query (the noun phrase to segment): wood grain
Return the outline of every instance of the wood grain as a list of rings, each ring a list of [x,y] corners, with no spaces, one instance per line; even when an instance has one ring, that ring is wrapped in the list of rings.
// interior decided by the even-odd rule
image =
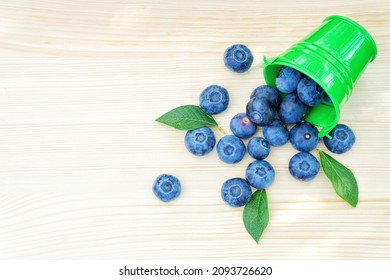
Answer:
[[[0,259],[122,259],[204,258],[231,259],[390,259],[390,254],[390,130],[390,70],[390,1],[244,1],[106,1],[16,0],[0,2],[0,204]],[[190,155],[183,145],[184,133],[154,122],[155,118],[178,105],[197,104],[199,93],[209,84],[221,84],[229,90],[231,100],[229,109],[215,118],[227,132],[230,118],[236,113],[244,110],[249,95],[255,87],[264,83],[259,66],[263,56],[277,55],[321,23],[322,19],[331,14],[345,15],[361,23],[375,38],[378,48],[378,55],[359,81],[350,100],[343,109],[341,121],[354,129],[358,141],[351,152],[335,157],[353,170],[359,183],[360,199],[357,209],[352,209],[335,194],[322,171],[315,180],[307,183],[298,182],[289,175],[287,167],[290,157],[295,153],[290,145],[273,150],[269,158],[276,171],[276,181],[268,192],[270,207],[270,221],[259,246],[255,244],[242,226],[242,210],[226,207],[220,197],[220,188],[223,182],[232,177],[243,177],[245,169],[251,160],[247,155],[242,162],[233,166],[221,163],[215,152],[201,158]],[[223,65],[222,53],[232,43],[244,43],[254,52],[255,60],[251,71],[240,75],[229,72]],[[162,204],[152,195],[151,184],[160,173],[172,173],[180,178],[183,188],[181,198],[170,204]],[[223,136],[215,129],[217,138]]]

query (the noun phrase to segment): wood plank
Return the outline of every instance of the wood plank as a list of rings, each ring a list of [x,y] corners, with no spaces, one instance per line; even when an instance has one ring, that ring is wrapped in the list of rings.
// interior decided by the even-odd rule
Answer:
[[[197,258],[220,259],[390,259],[390,141],[390,75],[390,2],[382,1],[267,1],[182,1],[166,0],[162,1],[98,0],[80,1],[17,0],[0,2],[0,159],[0,259],[190,259]],[[227,207],[220,198],[220,188],[223,182],[232,177],[244,177],[246,166],[252,161],[248,155],[237,165],[228,165],[220,162],[215,151],[204,157],[193,157],[184,147],[184,133],[154,122],[157,117],[174,107],[186,104],[197,104],[200,92],[211,84],[221,84],[228,89],[231,97],[229,109],[214,118],[229,133],[229,121],[234,114],[244,111],[251,90],[264,83],[260,67],[264,55],[271,57],[278,54],[311,31],[327,16],[332,14],[342,14],[358,21],[373,35],[378,47],[378,57],[367,68],[342,112],[341,122],[352,127],[358,139],[350,152],[335,157],[353,170],[359,183],[360,201],[356,209],[352,209],[335,194],[322,171],[315,180],[305,183],[294,180],[288,172],[288,161],[295,152],[289,144],[272,150],[269,160],[276,170],[276,180],[268,192],[270,204],[270,222],[259,245],[255,244],[243,227],[242,210]],[[224,67],[222,57],[224,50],[233,43],[245,43],[253,52],[256,58],[250,72],[235,75]],[[154,197],[150,186],[160,173],[172,173],[180,178],[183,188],[181,197],[171,204],[163,204]],[[218,139],[223,135],[215,130]]]

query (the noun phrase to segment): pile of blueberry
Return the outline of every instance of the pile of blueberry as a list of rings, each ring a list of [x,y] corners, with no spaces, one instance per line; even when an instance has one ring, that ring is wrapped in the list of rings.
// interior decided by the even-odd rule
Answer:
[[[275,171],[271,164],[265,160],[271,151],[271,146],[276,147],[284,145],[289,141],[298,152],[289,161],[289,173],[298,180],[307,181],[312,179],[318,174],[320,167],[319,161],[310,152],[319,144],[318,129],[304,119],[311,107],[323,102],[328,104],[332,102],[321,87],[312,80],[293,68],[282,66],[276,78],[276,89],[266,85],[259,86],[252,93],[247,104],[245,113],[238,113],[230,120],[230,128],[233,134],[224,136],[217,142],[217,152],[221,161],[230,164],[239,163],[247,152],[255,160],[246,167],[246,179],[238,178],[229,179],[223,184],[221,192],[222,198],[227,204],[233,207],[241,207],[248,203],[252,196],[251,186],[256,189],[262,190],[268,187],[273,183],[275,176]],[[186,132],[185,137],[185,146],[193,155],[202,156],[211,152],[216,144],[216,139],[212,130],[208,127],[203,127]],[[229,104],[229,95],[226,89],[218,85],[211,85],[202,92],[199,98],[200,107],[208,114],[217,114],[223,112]],[[244,45],[234,45],[225,50],[224,61],[227,68],[239,74],[246,71],[252,66],[253,56],[250,50]],[[339,123],[330,133],[331,139],[325,137],[323,140],[326,147],[333,153],[340,154],[350,150],[355,141],[354,132],[347,126]],[[180,182],[175,176],[164,174],[158,177],[154,183],[153,188],[155,195],[165,202],[175,199],[180,193]],[[254,136],[259,126],[262,128],[263,137],[252,137],[246,146],[242,139]],[[279,92],[286,94],[282,101]],[[293,126],[290,130],[286,125]]]

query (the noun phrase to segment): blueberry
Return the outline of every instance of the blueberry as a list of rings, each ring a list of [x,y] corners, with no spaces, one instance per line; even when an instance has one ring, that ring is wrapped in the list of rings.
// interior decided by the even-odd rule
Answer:
[[[257,96],[261,96],[266,98],[274,108],[278,108],[278,107],[280,103],[280,98],[279,94],[275,89],[271,87],[266,85],[263,85],[258,87],[251,93],[250,99]]]
[[[218,85],[212,85],[204,89],[199,98],[200,107],[201,107],[203,111],[209,114],[217,114],[225,110],[227,107],[229,103],[229,97],[228,93],[226,89]]]
[[[314,149],[318,145],[319,141],[318,132],[319,134],[318,129],[309,123],[305,122],[296,125],[291,129],[290,134],[290,141],[292,145],[296,150],[304,152],[308,152]]]
[[[298,82],[297,92],[299,99],[305,104],[309,106],[314,106],[320,104],[325,94],[324,90],[314,81],[308,77],[304,77],[306,78],[301,79],[299,83]]]
[[[220,139],[217,145],[217,152],[219,157],[223,162],[231,164],[240,162],[243,158],[245,154],[246,150],[246,149],[245,145],[241,139],[234,135],[226,135]]]
[[[188,131],[185,136],[185,145],[188,150],[193,154],[199,156],[201,156],[211,152],[216,142],[215,136],[212,130],[208,127],[202,127],[200,128]]]
[[[330,139],[326,137],[323,138],[325,146],[332,152],[337,154],[341,154],[351,149],[355,142],[355,136],[352,130],[346,125],[342,124],[338,124],[333,130],[331,130],[329,134],[332,138],[333,139]]]
[[[269,155],[271,147],[267,140],[261,137],[253,137],[248,143],[248,147],[247,147],[249,155],[256,159],[264,159]]]
[[[250,99],[246,107],[246,111],[247,115],[251,121],[255,124],[259,126],[263,126],[269,124],[274,120],[276,112],[275,108],[271,106],[269,101],[265,98],[260,96],[255,96],[254,98]]]
[[[235,135],[240,138],[248,138],[254,135],[256,131],[257,127],[256,125],[251,122],[245,113],[238,113],[231,119],[230,124],[230,128],[234,135]]]
[[[329,104],[333,104],[333,102],[329,96],[330,95],[325,94],[324,99],[323,97],[323,102]]]
[[[175,199],[180,195],[181,191],[181,186],[179,181],[178,178],[172,175],[167,174],[163,174],[159,176],[158,176],[154,182],[153,185],[153,191],[154,193],[161,201],[165,202],[169,202]]]
[[[283,93],[289,94],[295,91],[302,76],[302,74],[298,71],[292,68],[285,66],[283,66],[278,73],[276,77],[276,85],[277,89]]]
[[[249,164],[246,170],[246,178],[250,185],[257,189],[264,189],[268,187],[273,183],[275,175],[275,172],[272,166],[267,161],[263,160],[256,160]]]
[[[223,185],[221,191],[221,195],[223,200],[229,205],[233,207],[241,207],[247,204],[250,200],[252,196],[252,192],[249,183],[245,180],[241,178],[234,178],[227,180]]]
[[[282,121],[276,119],[270,124],[263,127],[263,134],[265,139],[273,146],[281,146],[287,143],[289,138],[289,132],[287,128],[283,123]]]
[[[253,60],[253,56],[251,52],[245,45],[240,44],[236,44],[227,48],[224,54],[224,62],[227,68],[233,71],[234,72],[240,73],[245,72],[251,67]]]
[[[280,119],[286,124],[295,124],[301,122],[305,116],[308,110],[307,106],[301,102],[296,94],[291,94],[286,96],[285,96],[280,105],[278,112]]]
[[[289,170],[291,175],[295,178],[299,180],[306,181],[313,179],[318,173],[320,168],[320,165],[317,159],[311,154],[307,152],[300,152],[296,154],[290,159],[289,166]]]

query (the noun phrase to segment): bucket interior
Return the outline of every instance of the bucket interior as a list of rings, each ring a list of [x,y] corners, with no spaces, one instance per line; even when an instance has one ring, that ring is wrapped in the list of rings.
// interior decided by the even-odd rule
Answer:
[[[322,82],[317,79],[312,75],[308,74],[304,69],[300,69],[299,65],[290,65],[287,63],[279,63],[276,61],[271,62],[265,62],[264,71],[264,76],[266,84],[276,89],[276,77],[279,71],[282,66],[287,66],[295,69],[313,80],[323,88],[328,95],[332,101],[332,103],[328,103],[324,101],[316,106],[310,107],[309,111],[304,120],[312,124],[321,128],[319,135],[320,137],[327,136],[331,129],[337,124],[338,120],[338,114],[337,109],[334,104],[331,93],[328,93]],[[279,92],[282,100],[286,94]]]

